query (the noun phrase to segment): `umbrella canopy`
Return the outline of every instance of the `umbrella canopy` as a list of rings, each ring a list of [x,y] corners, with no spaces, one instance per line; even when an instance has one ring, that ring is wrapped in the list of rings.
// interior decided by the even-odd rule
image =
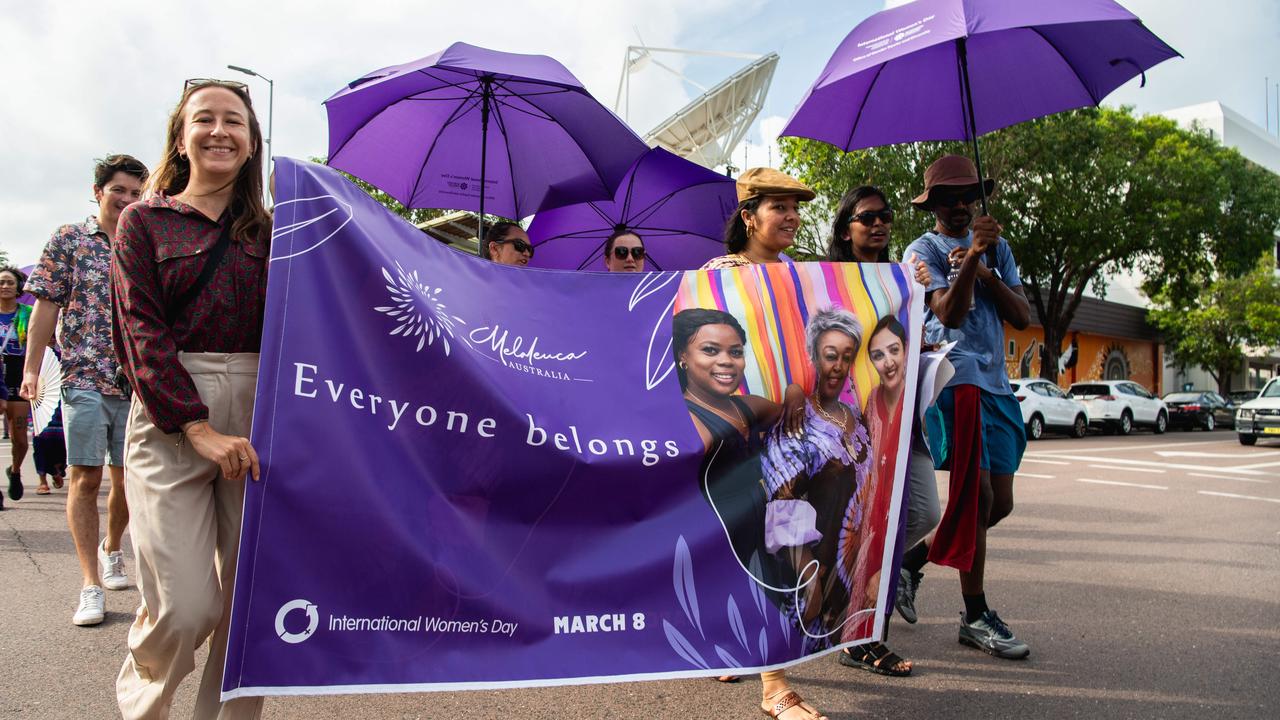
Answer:
[[[616,230],[627,229],[642,237],[651,268],[661,270],[696,269],[709,259],[723,253],[723,232],[726,221],[737,206],[734,180],[656,147],[643,155],[627,173],[611,201],[587,202],[538,212],[527,231],[537,251],[529,265],[539,267],[577,270],[593,266],[599,269],[607,237]]]
[[[505,53],[456,42],[442,52],[405,64],[377,70],[349,84],[326,101],[329,124],[329,164],[368,181],[410,208],[450,208],[486,212],[510,218],[523,218],[538,209],[553,186],[561,203],[609,198],[631,164],[648,149],[637,135],[611,112],[592,97],[563,65],[547,56]]]
[[[1111,0],[1073,0],[1069,2],[1027,2],[1023,0],[920,0],[874,14],[862,22],[845,38],[780,134],[818,139],[846,150],[925,140],[965,140],[1013,124],[1062,111],[1096,104],[1125,82],[1178,53],[1153,34],[1132,14]]]
[[[17,298],[17,302],[33,306],[37,298],[29,293],[23,293]],[[34,265],[31,265],[21,268],[21,271],[29,278],[36,266]]]

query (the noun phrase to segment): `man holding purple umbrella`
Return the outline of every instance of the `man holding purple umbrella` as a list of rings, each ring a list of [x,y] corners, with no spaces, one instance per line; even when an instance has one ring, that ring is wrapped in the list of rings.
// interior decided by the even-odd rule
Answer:
[[[913,611],[915,592],[926,560],[958,568],[965,607],[959,631],[960,642],[1005,659],[1024,659],[1031,651],[986,604],[984,583],[987,531],[1013,510],[1013,481],[1026,444],[1019,407],[1010,387],[1004,363],[1004,321],[1019,330],[1029,326],[1029,308],[1008,242],[1000,237],[1001,227],[992,216],[973,217],[982,188],[974,163],[964,156],[945,155],[925,171],[925,190],[912,204],[935,215],[937,224],[908,247],[905,256],[915,255],[927,265],[930,275],[926,298],[926,343],[958,342],[949,355],[956,373],[937,400],[943,427],[930,427],[930,443],[935,445],[934,458],[951,469],[949,502],[930,546],[923,542],[904,553],[900,596]],[[989,249],[994,249],[994,266],[984,265]],[[995,182],[987,179],[985,191],[990,194]]]

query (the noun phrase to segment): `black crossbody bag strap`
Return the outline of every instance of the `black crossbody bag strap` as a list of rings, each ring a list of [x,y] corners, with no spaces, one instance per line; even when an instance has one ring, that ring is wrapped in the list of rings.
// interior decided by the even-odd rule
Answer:
[[[232,228],[236,219],[232,215],[223,227],[218,240],[207,257],[200,274],[192,285],[168,307],[167,316],[168,324],[172,328],[182,313],[187,307],[204,289],[208,284],[230,245]]]

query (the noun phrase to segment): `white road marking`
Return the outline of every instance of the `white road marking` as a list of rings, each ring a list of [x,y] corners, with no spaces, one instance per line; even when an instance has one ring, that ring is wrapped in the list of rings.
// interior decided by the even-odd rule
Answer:
[[[1244,478],[1224,477],[1220,475],[1208,474],[1203,473],[1189,472],[1187,475],[1197,477],[1208,478],[1218,480],[1225,480],[1243,482],[1268,484],[1272,481],[1262,479],[1252,478]]]
[[[1217,453],[1193,451],[1156,451],[1155,454],[1162,457],[1180,457],[1203,458],[1221,458],[1240,459],[1244,457],[1274,456],[1274,453],[1243,453],[1239,452],[1231,453]]]
[[[1023,472],[1019,472],[1015,475],[1018,477],[1026,477],[1038,479],[1053,479],[1056,477],[1053,475],[1048,475],[1029,473]]]
[[[1031,458],[1024,456],[1021,462],[1028,462],[1053,465],[1059,465],[1064,466],[1072,464],[1066,461],[1049,460],[1045,459]]]
[[[1246,465],[1231,466],[1230,469],[1237,470],[1245,470],[1270,467],[1275,467],[1280,466],[1280,462],[1267,462],[1265,463],[1261,463]]]
[[[1150,445],[1112,445],[1056,450],[1037,451],[1029,454],[1051,456],[1066,453],[1071,454],[1081,452],[1106,452],[1122,450],[1144,450],[1167,447],[1185,447],[1190,445],[1235,442],[1234,437],[1230,441],[1226,439],[1220,440],[1210,440],[1175,442]]]
[[[1272,498],[1253,496],[1242,495],[1230,493],[1207,491],[1198,491],[1199,494],[1212,496],[1251,500],[1275,503],[1280,503],[1280,498]]]
[[[1152,485],[1103,480],[1078,478],[1075,481],[1086,483],[1120,486],[1140,488],[1144,489],[1163,490],[1168,490],[1167,486]]]
[[[1155,473],[1162,474],[1166,472],[1165,470],[1152,468],[1112,466],[1114,465],[1091,464],[1090,467],[1092,468],[1127,471],[1132,472]]]
[[[1054,456],[1067,460],[1072,460],[1078,462],[1099,462],[1130,466],[1153,466],[1157,467],[1197,471],[1214,470],[1219,472],[1236,473],[1258,476],[1271,474],[1259,470],[1239,469],[1228,467],[1214,467],[1205,465],[1172,463],[1165,461],[1137,460],[1108,457],[1084,456]],[[1057,464],[1070,464],[1061,462],[1028,458],[1024,457],[1023,462],[1047,462]]]

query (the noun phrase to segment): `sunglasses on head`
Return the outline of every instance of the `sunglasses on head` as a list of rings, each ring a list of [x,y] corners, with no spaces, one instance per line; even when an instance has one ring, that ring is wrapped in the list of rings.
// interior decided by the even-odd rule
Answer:
[[[615,246],[612,251],[613,257],[619,260],[625,260],[629,253],[632,260],[642,260],[645,256],[647,251],[642,247],[634,247],[628,248],[619,246]]]
[[[248,85],[242,82],[231,80],[226,80],[211,78],[192,78],[186,80],[184,86],[184,92],[189,89],[207,86],[224,86],[234,88],[248,93]]]
[[[892,209],[887,208],[877,211],[865,211],[852,216],[851,221],[857,222],[865,226],[870,227],[874,225],[877,219],[886,224],[892,224],[894,220],[895,214]]]
[[[938,189],[930,195],[932,204],[937,207],[952,207],[958,203],[971,204],[979,200],[981,196],[981,190],[977,185],[972,187],[948,189]]]
[[[521,239],[514,238],[497,241],[499,244],[506,243],[511,243],[516,251],[520,253],[526,253],[532,258],[534,251],[533,246]]]

